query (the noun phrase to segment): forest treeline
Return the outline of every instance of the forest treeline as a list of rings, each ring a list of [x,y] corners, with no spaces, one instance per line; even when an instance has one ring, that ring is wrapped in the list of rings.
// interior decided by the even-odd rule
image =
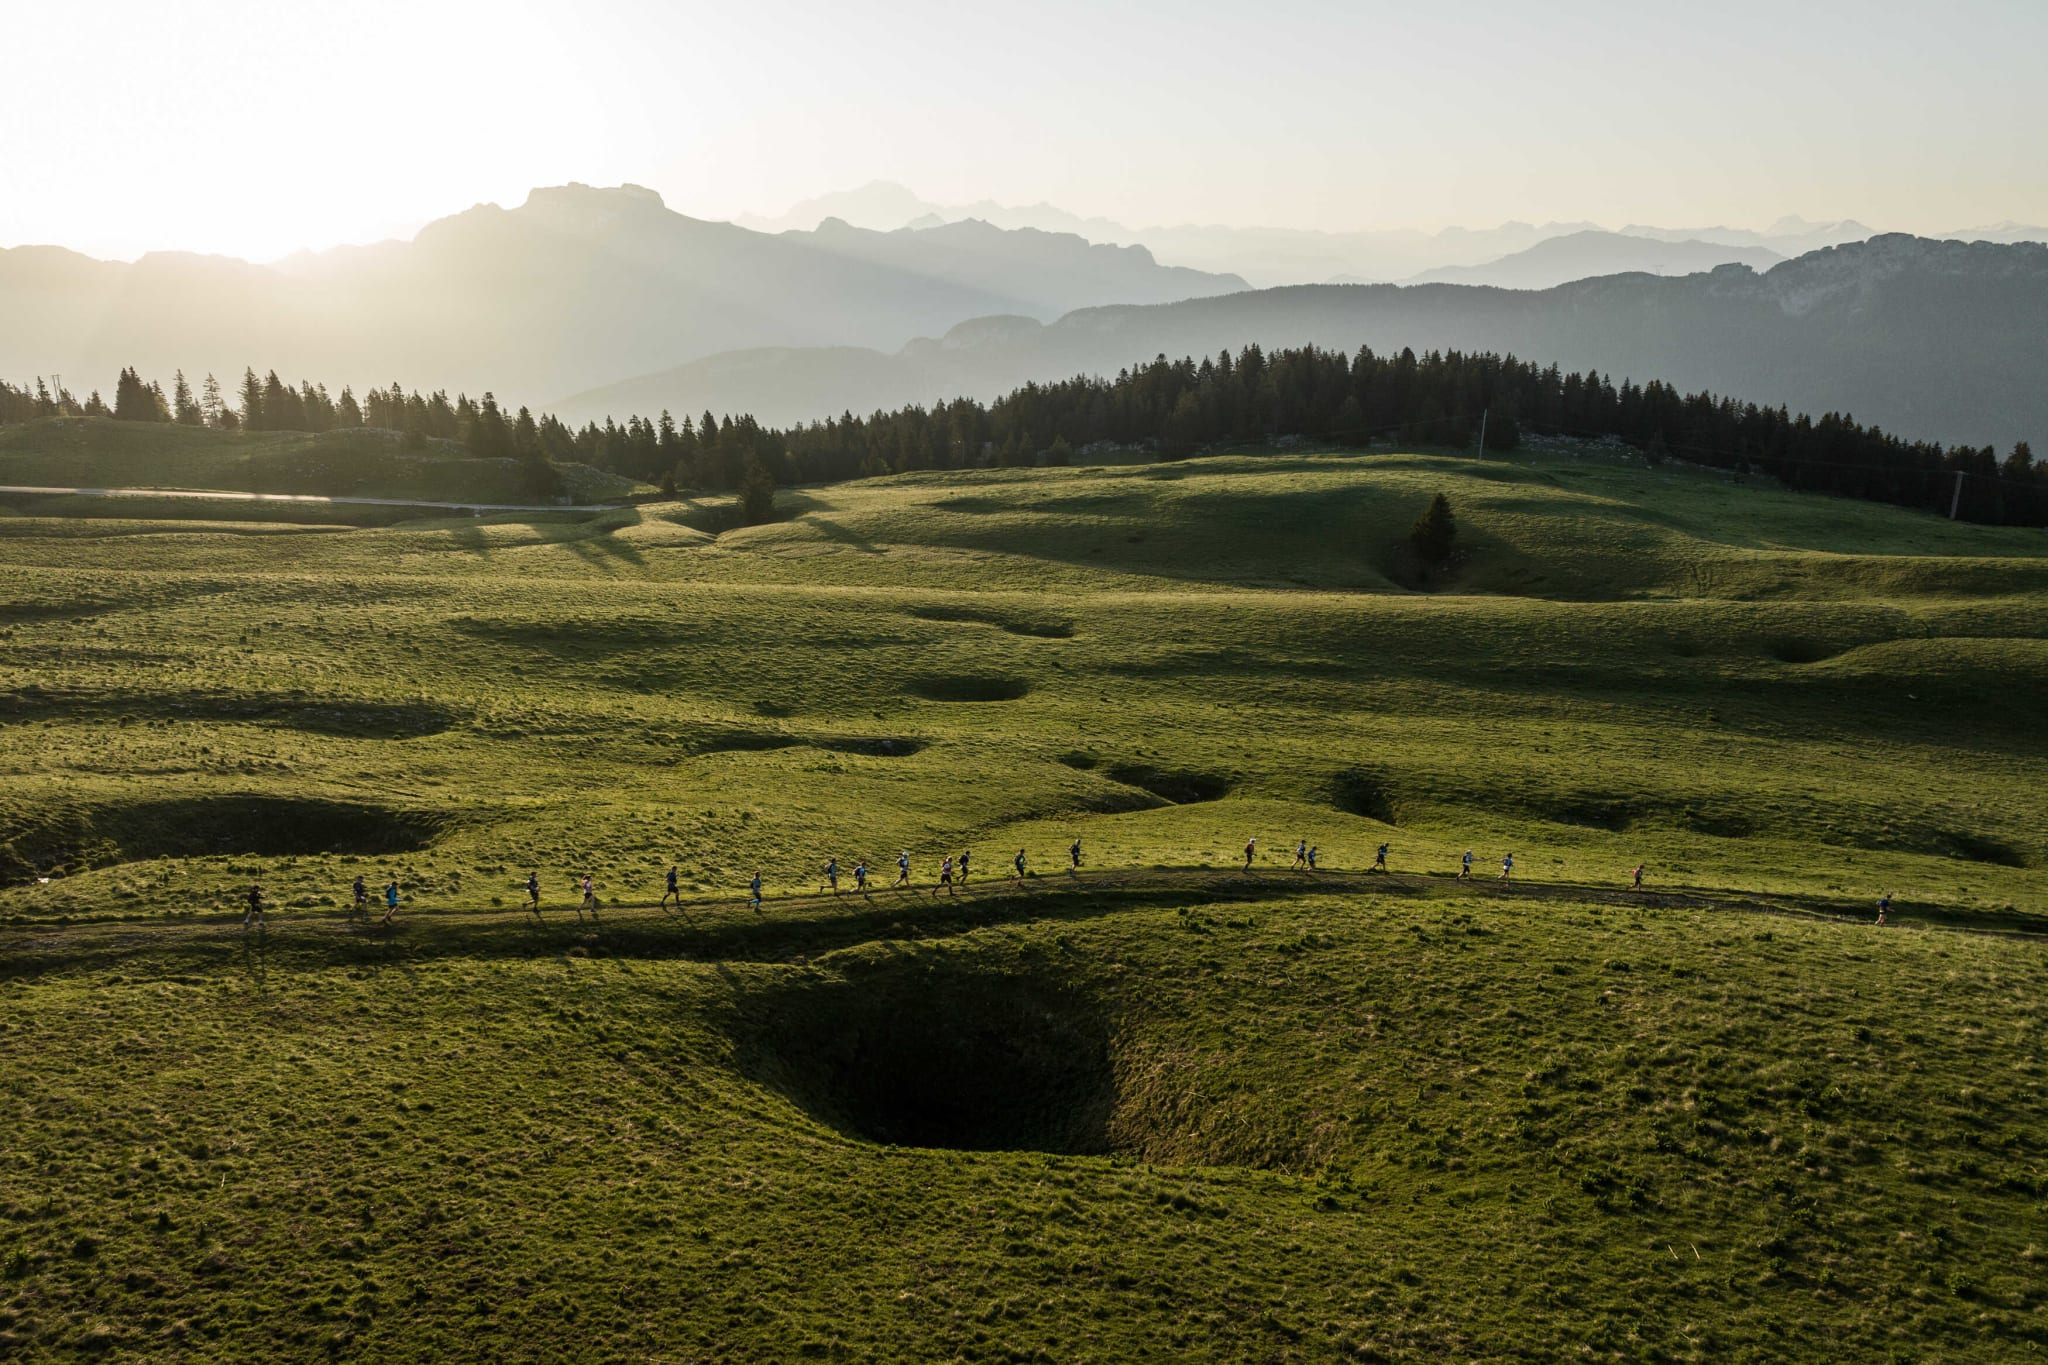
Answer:
[[[968,398],[770,429],[749,415],[610,419],[573,430],[551,415],[504,411],[494,398],[374,388],[363,395],[246,371],[231,398],[210,375],[195,392],[180,371],[169,394],[129,369],[120,374],[110,409],[95,390],[84,403],[39,381],[19,388],[0,381],[0,423],[71,413],[254,431],[318,431],[365,426],[401,431],[409,442],[454,441],[480,456],[526,460],[534,492],[552,491],[554,462],[573,461],[670,488],[759,491],[763,483],[821,483],[914,470],[1069,462],[1077,449],[1104,444],[1150,449],[1163,459],[1183,458],[1207,447],[1297,438],[1335,445],[1386,443],[1470,449],[1483,431],[1487,450],[1514,450],[1527,434],[1619,439],[1654,459],[1669,458],[1776,479],[1787,486],[1940,511],[1987,523],[2048,525],[2048,472],[2022,441],[2001,459],[1995,448],[1902,439],[1833,412],[1818,418],[1665,384],[1579,374],[1490,353],[1337,351],[1311,347],[1271,351],[1254,346],[1198,360],[1158,358],[1115,375],[1026,385],[989,404]]]

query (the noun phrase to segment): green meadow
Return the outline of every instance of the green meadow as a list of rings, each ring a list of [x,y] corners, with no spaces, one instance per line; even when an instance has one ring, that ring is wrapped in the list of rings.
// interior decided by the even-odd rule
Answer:
[[[1435,453],[1244,452],[1174,463],[912,475],[781,492],[778,521],[739,530],[720,498],[641,502],[614,512],[428,519],[14,499],[0,514],[0,1342],[23,1358],[620,1360],[2021,1359],[2048,1346],[2048,1137],[2041,1090],[2048,976],[2048,539],[1563,448],[1486,461]],[[1406,532],[1438,491],[1458,516],[1460,557],[1440,571],[1413,562]],[[885,888],[908,850],[918,894],[819,897],[820,865],[866,859]],[[24,477],[50,440],[0,437],[0,482],[130,482]],[[347,915],[355,876],[404,897],[390,927]],[[932,898],[939,857],[973,852],[967,896]],[[226,469],[252,448],[198,432],[188,463]],[[252,881],[270,907],[260,934],[239,927]],[[1321,880],[1290,869],[1297,840],[1318,846]],[[484,487],[489,472],[451,468],[432,487]],[[601,908],[583,923],[571,887],[588,874]],[[543,883],[541,922],[521,910],[529,872]],[[417,487],[387,462],[371,496]],[[672,864],[687,904],[654,908]]]

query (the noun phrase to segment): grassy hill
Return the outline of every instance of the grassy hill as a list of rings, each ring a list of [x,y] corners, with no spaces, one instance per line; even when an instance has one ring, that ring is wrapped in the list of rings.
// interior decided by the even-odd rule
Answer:
[[[710,504],[350,527],[0,517],[0,1082],[14,1139],[0,1161],[0,1334],[17,1353],[226,1358],[1610,1359],[2015,1358],[2046,1343],[2040,1227],[2048,1168],[2040,1086],[2048,863],[2037,814],[2048,749],[2048,540],[1561,449],[1516,459],[1251,453],[1169,464],[911,476],[785,494],[784,521],[730,532]],[[968,897],[818,898],[819,864],[866,857],[886,884],[902,848],[927,894],[938,856],[965,846],[976,860]],[[1401,543],[1437,490],[1459,516],[1462,559],[1424,576]],[[392,928],[346,921],[346,884],[357,873],[406,897]],[[274,906],[267,933],[244,940],[234,923],[252,879]],[[689,900],[678,916],[652,908],[672,861]],[[589,872],[605,908],[578,923],[570,881]],[[1322,881],[1288,870],[1297,838],[1320,845]],[[518,910],[529,869],[544,883],[544,923]],[[1019,846],[1034,876],[997,885]],[[1889,891],[1897,926],[1867,923]],[[1386,841],[1394,873],[1362,872]]]
[[[194,489],[509,504],[533,503],[516,461],[475,459],[454,443],[434,441],[424,450],[406,450],[399,433],[368,428],[325,432],[227,433],[165,424],[118,422],[102,418],[54,418],[0,427],[0,484],[51,487]],[[636,489],[633,482],[581,465],[562,465],[565,496],[578,503],[625,497]]]

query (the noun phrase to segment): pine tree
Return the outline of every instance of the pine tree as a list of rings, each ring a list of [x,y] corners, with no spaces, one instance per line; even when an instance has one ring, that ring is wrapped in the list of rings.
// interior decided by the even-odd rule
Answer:
[[[116,421],[157,421],[157,401],[147,385],[133,368],[124,367],[118,374],[115,402],[112,415]]]
[[[310,429],[300,392],[282,381],[276,370],[268,371],[262,383],[262,408],[266,429],[281,431],[304,431]]]
[[[472,453],[480,458],[496,459],[510,457],[513,452],[512,436],[493,394],[487,391],[480,404],[473,407],[467,426],[468,434],[467,443]],[[461,401],[464,406],[469,404],[465,396]]]
[[[203,414],[181,369],[174,371],[173,402],[174,419],[179,425],[196,426],[205,424]]]
[[[335,424],[344,428],[361,428],[364,424],[362,411],[349,386],[345,385],[335,405]]]
[[[200,402],[201,419],[204,425],[217,429],[225,427],[224,416],[227,412],[218,380],[212,373],[208,373],[202,386]]]
[[[1442,565],[1450,559],[1455,547],[1456,525],[1449,502],[1444,494],[1438,492],[1412,528],[1409,539],[1411,547],[1419,559],[1428,565]]]
[[[1193,390],[1183,392],[1164,421],[1159,438],[1159,453],[1162,459],[1181,459],[1193,454],[1202,440],[1204,425],[1200,402]]]
[[[749,455],[738,489],[743,523],[747,525],[763,524],[773,519],[776,485],[773,477],[759,459]]]
[[[251,368],[246,368],[240,391],[240,423],[243,429],[254,431],[268,430],[264,409],[264,387]]]

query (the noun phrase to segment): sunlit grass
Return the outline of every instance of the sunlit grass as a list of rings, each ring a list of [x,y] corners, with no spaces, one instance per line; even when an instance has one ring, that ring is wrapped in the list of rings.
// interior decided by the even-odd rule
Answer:
[[[0,1224],[0,1342],[31,1357],[570,1359],[1554,1359],[2013,1358],[2041,1342],[2040,945],[2048,868],[2039,822],[2048,670],[2048,542],[1614,462],[1301,455],[916,477],[786,493],[787,521],[718,535],[715,508],[675,502],[597,516],[427,520],[376,529],[14,516],[0,523]],[[866,857],[884,886],[909,848],[920,888],[961,847],[975,853],[975,898],[815,902],[820,864]],[[1412,592],[1399,541],[1436,490],[1451,497],[1469,557],[1428,592]],[[1300,838],[1354,871],[1385,841],[1395,875],[1319,895],[1285,871]],[[390,930],[341,923],[356,875],[406,897]],[[1711,895],[1624,905],[1549,886],[1618,887],[1641,861],[1654,888]],[[1256,835],[1256,877],[1148,876],[1154,868],[1234,868]],[[690,899],[686,917],[648,910],[672,862]],[[263,935],[235,929],[252,880],[275,906]],[[1035,874],[1020,896],[991,890],[1020,846]],[[576,922],[572,879],[596,879],[603,922]],[[1530,895],[1494,897],[1489,880],[1511,850]],[[518,919],[528,872],[543,879],[543,923]],[[1469,847],[1488,888],[1448,882]],[[1899,929],[1859,924],[1889,890]],[[1060,872],[1076,836],[1094,883]],[[763,915],[742,904],[755,869],[768,881]]]

